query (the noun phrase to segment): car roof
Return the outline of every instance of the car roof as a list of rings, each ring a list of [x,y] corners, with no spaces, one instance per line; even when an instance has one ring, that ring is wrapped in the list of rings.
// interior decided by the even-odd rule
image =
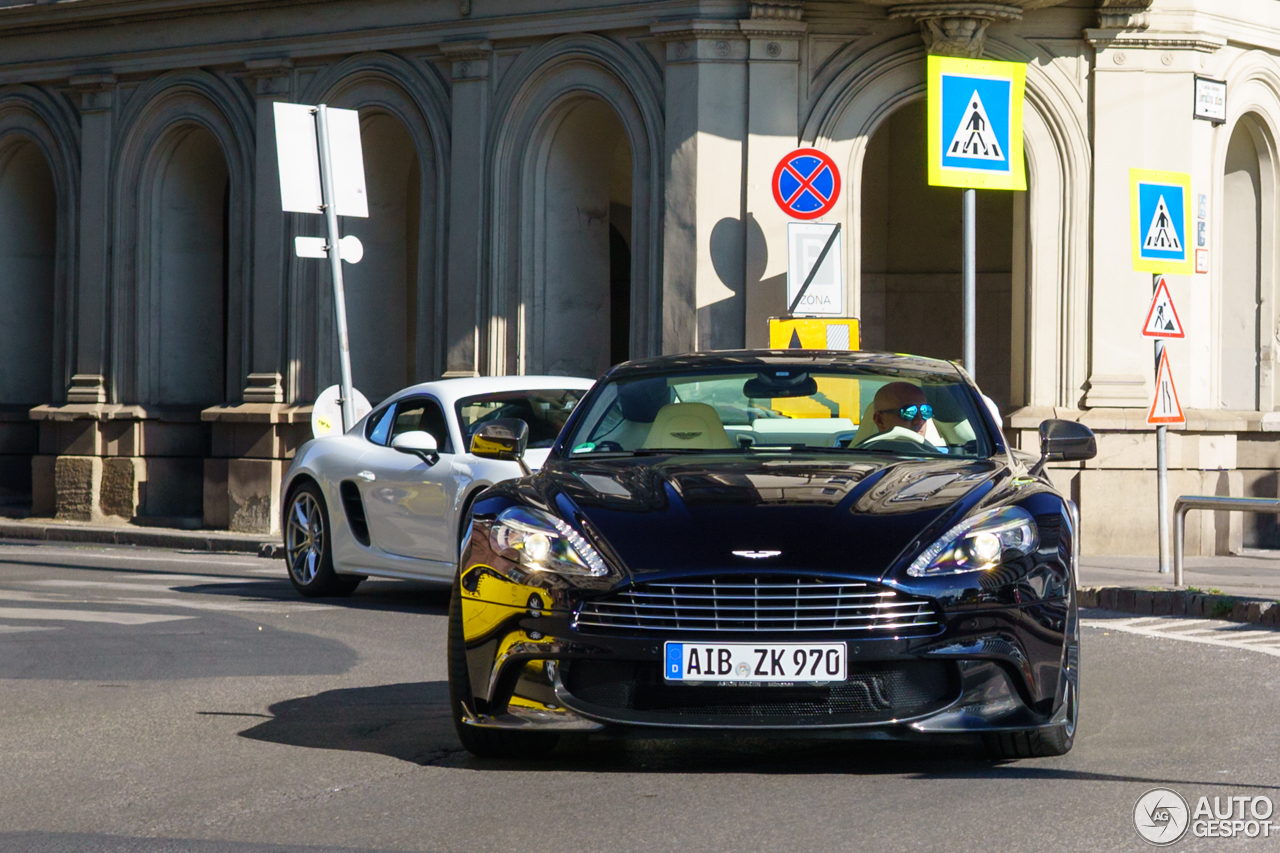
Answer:
[[[959,377],[959,368],[954,362],[912,355],[871,351],[843,351],[833,350],[767,349],[749,350],[745,349],[686,353],[629,361],[617,366],[608,374],[608,378],[621,378],[634,374],[688,370],[702,370],[748,366],[776,366],[780,365],[850,367],[873,373],[882,372],[889,376],[901,371],[930,374],[954,380]]]
[[[594,384],[594,380],[577,377],[540,375],[534,376],[468,377],[446,379],[421,383],[407,387],[388,397],[378,405],[425,392],[437,398],[443,405],[450,406],[459,399],[485,393],[526,390],[588,389]]]

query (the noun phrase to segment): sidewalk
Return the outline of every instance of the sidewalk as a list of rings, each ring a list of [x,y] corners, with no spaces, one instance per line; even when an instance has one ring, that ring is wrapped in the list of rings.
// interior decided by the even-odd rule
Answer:
[[[1184,587],[1180,590],[1173,587],[1173,574],[1159,574],[1155,557],[1081,557],[1078,579],[1081,605],[1144,615],[1184,615],[1208,617],[1280,627],[1280,551],[1249,551],[1237,556],[1223,557],[1187,557],[1184,562]]]
[[[279,536],[244,534],[211,530],[187,530],[159,527],[149,527],[126,523],[107,525],[54,520],[49,518],[33,519],[16,519],[0,518],[0,539],[123,545],[227,553],[248,553],[263,557],[278,557],[282,555],[283,547]]]

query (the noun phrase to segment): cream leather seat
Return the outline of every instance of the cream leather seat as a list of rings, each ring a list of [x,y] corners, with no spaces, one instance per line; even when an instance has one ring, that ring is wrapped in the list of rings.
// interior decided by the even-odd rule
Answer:
[[[735,445],[728,435],[714,408],[706,403],[669,403],[660,409],[642,447],[646,449],[735,449]]]

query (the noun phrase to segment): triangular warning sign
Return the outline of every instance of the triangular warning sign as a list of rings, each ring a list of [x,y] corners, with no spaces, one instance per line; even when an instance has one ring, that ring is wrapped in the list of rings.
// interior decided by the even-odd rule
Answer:
[[[793,329],[791,338],[788,344],[788,349],[802,349],[804,348],[799,337],[797,329]]]
[[[1143,251],[1157,251],[1182,252],[1182,243],[1179,238],[1164,197],[1160,194],[1143,245]]]
[[[1168,353],[1164,352],[1161,357],[1156,379],[1155,397],[1147,417],[1147,423],[1152,425],[1185,424],[1185,418],[1174,385],[1168,360]]]
[[[1160,276],[1142,334],[1146,337],[1185,338],[1184,330],[1172,301],[1165,278]]]
[[[1005,157],[994,132],[981,98],[975,88],[947,151],[947,156],[973,159],[1003,161]]]

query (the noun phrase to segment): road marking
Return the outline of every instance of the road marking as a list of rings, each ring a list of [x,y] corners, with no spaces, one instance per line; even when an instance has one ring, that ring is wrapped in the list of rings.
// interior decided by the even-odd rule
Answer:
[[[58,626],[32,626],[6,625],[0,624],[0,634],[13,633],[20,633],[42,631],[50,631],[63,630]]]
[[[235,601],[201,600],[171,597],[114,597],[102,599],[89,599],[82,596],[75,596],[70,592],[28,592],[0,588],[0,601],[55,603],[71,600],[84,603],[153,607],[169,607],[231,613],[259,613],[298,612],[325,609],[325,605],[299,601],[273,601],[267,602],[245,601]],[[155,591],[164,591],[163,587]]]
[[[127,560],[133,562],[189,563],[210,564],[221,566],[243,566],[253,568],[260,568],[263,562],[271,562],[263,558],[237,559],[214,552],[195,554],[187,552],[176,552],[166,556],[150,556],[107,549],[41,547],[38,552],[31,549],[35,546],[0,546],[0,561],[21,563],[25,560],[9,558],[25,557],[33,560],[50,555],[76,557],[88,560],[108,559]]]
[[[91,581],[75,579],[48,579],[15,582],[25,585],[75,589],[80,588],[111,589],[133,591],[156,591],[171,590],[191,582],[239,585],[264,583],[264,581],[223,578],[194,578],[187,579],[180,576],[166,576],[156,583],[142,583],[118,581]]]
[[[1117,631],[1155,638],[1172,639],[1235,649],[1253,651],[1280,657],[1280,645],[1264,645],[1266,639],[1262,634],[1270,634],[1272,642],[1280,644],[1280,632],[1271,632],[1235,623],[1181,619],[1174,617],[1143,617],[1134,619],[1081,619],[1081,625],[1092,628]]]
[[[0,619],[85,622],[136,626],[160,622],[184,620],[194,618],[190,616],[130,613],[125,612],[29,608],[18,608],[0,607]]]

